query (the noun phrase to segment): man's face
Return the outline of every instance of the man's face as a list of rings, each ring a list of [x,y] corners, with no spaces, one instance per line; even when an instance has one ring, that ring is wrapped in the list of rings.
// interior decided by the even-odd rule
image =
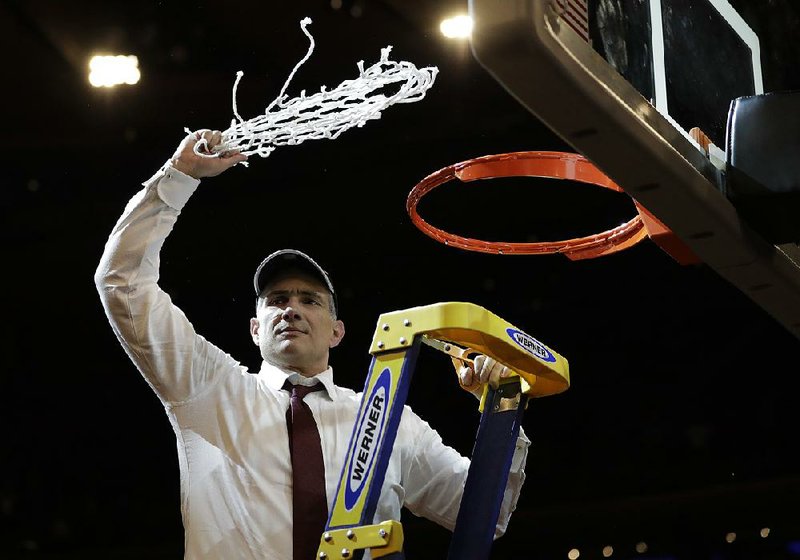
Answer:
[[[302,271],[289,269],[270,279],[257,303],[257,316],[251,320],[250,330],[254,342],[259,346],[263,359],[276,366],[294,371],[308,377],[313,376],[328,368],[329,349],[337,345],[345,334],[342,321],[334,319],[331,309],[331,295],[320,281],[313,276]]]

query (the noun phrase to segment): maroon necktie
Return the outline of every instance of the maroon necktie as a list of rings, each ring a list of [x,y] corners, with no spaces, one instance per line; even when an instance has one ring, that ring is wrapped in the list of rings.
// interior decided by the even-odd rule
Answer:
[[[322,382],[310,387],[299,385],[293,385],[287,380],[283,388],[291,393],[291,405],[286,414],[292,466],[293,520],[293,560],[313,560],[316,556],[321,536],[327,522],[328,512],[325,483],[325,471],[319,434],[316,423],[308,406],[302,399],[310,392],[324,389]]]

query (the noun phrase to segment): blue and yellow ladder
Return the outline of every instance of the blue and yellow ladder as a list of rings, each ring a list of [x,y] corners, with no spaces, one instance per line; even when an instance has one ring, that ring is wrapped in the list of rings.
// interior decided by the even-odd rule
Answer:
[[[516,374],[504,379],[497,389],[485,388],[480,407],[482,413],[448,558],[462,560],[488,559],[520,424],[529,399],[560,393],[569,388],[569,369],[567,360],[534,338],[480,306],[463,302],[445,302],[386,313],[379,317],[369,353],[373,356],[334,503],[316,555],[321,560],[349,560],[368,548],[372,557],[387,560],[403,560],[403,532],[401,522],[394,520],[372,523],[421,344],[426,343],[450,354],[455,364],[469,360],[468,353],[485,354],[505,365]],[[488,472],[498,476],[484,476]]]

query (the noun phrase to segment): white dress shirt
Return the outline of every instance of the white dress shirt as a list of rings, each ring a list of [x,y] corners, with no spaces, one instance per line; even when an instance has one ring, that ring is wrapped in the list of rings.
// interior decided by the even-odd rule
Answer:
[[[247,559],[292,560],[291,467],[286,422],[289,394],[281,389],[285,380],[296,381],[297,374],[263,363],[259,372],[254,373],[199,334],[181,310],[158,285],[160,251],[185,204],[200,183],[165,164],[129,202],[109,237],[94,279],[112,328],[130,358],[163,404],[177,439],[186,559]],[[440,435],[406,405],[399,427],[373,522],[400,520],[402,506],[449,529],[454,527],[470,461],[442,442]],[[333,504],[361,395],[335,384],[331,367],[316,377],[326,388],[305,397],[320,430],[329,506]],[[522,487],[529,440],[520,433],[496,530],[496,537],[504,533]]]

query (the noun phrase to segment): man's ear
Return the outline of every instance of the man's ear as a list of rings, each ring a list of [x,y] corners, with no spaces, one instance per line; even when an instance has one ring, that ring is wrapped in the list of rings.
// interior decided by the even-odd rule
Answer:
[[[333,324],[332,336],[329,344],[329,348],[334,348],[340,343],[343,338],[345,334],[345,327],[343,321],[339,320],[335,320]]]
[[[259,330],[260,324],[258,318],[250,318],[250,330],[251,338],[257,347],[259,345]]]

